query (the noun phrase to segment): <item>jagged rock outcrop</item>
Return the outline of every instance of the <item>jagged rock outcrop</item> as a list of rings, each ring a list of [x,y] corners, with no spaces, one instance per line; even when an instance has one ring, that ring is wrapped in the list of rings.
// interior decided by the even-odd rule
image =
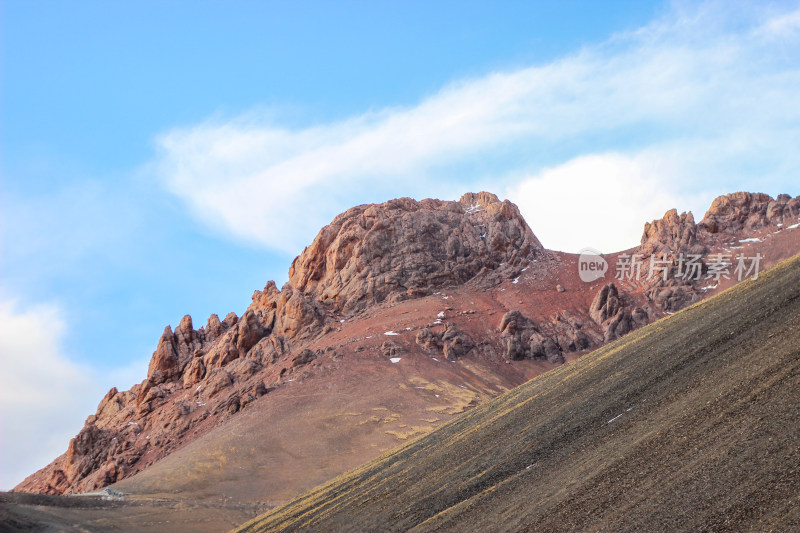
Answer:
[[[402,346],[395,342],[391,341],[384,341],[381,346],[381,351],[384,356],[389,357],[395,357],[404,353]]]
[[[425,351],[432,352],[438,351],[441,347],[441,337],[433,332],[429,327],[423,327],[417,334],[415,338],[416,344],[422,347]]]
[[[230,373],[226,370],[222,368],[218,368],[211,371],[208,377],[208,379],[204,380],[203,385],[197,392],[202,398],[209,399],[214,397],[221,391],[229,387],[233,383],[233,379]]]
[[[277,309],[275,330],[277,334],[289,338],[306,338],[318,333],[324,322],[325,313],[320,304],[308,296],[286,284],[280,292]]]
[[[649,318],[647,312],[640,307],[628,308],[621,298],[615,283],[611,282],[603,286],[597,293],[589,309],[590,317],[603,328],[604,341],[609,342],[618,338],[638,327],[647,323]]]
[[[248,309],[244,314],[238,324],[237,338],[236,343],[236,348],[238,352],[238,357],[244,357],[249,350],[258,343],[261,338],[270,333],[271,323],[265,326],[261,323],[252,309]]]
[[[784,224],[796,223],[800,214],[800,197],[793,198],[788,195],[780,195],[775,199],[763,193],[736,192],[716,198],[700,223],[695,225],[692,213],[677,214],[677,210],[669,210],[663,218],[645,224],[640,246],[633,252],[641,255],[643,276],[647,276],[648,286],[645,292],[647,299],[662,311],[673,312],[699,301],[702,297],[700,285],[705,281],[708,269],[706,254],[713,245],[747,237],[753,232],[768,226],[777,227]],[[697,271],[692,270],[690,275],[687,262],[692,256],[697,265]],[[623,332],[627,327],[627,319],[620,316],[618,328]],[[649,263],[652,255],[654,264]],[[658,263],[666,259],[666,264]]]
[[[554,340],[555,344],[564,352],[576,352],[585,350],[593,346],[595,342],[584,330],[584,324],[580,319],[571,316],[568,312],[564,312],[563,316],[560,314],[556,316],[553,322]],[[547,353],[547,347],[544,342],[542,346]],[[532,342],[531,349],[535,348]]]
[[[796,221],[800,213],[800,196],[793,198],[786,194],[779,195],[776,199],[772,199],[769,195],[760,193],[738,192],[716,198],[702,220],[699,225],[706,231],[710,233],[722,233],[737,234],[743,231],[751,231],[772,224],[784,223],[789,220]]]
[[[416,336],[415,342],[427,351],[436,353],[441,352],[447,360],[456,360],[462,358],[475,348],[476,345],[472,338],[453,324],[448,322],[445,326],[445,330],[438,333],[427,327],[421,329]]]
[[[552,363],[559,364],[564,363],[564,351],[576,351],[575,343],[565,343],[565,346],[560,345],[557,340],[546,335],[527,317],[518,310],[511,310],[504,314],[498,326],[503,347],[503,356],[506,361],[512,361],[526,359],[533,359],[546,360]],[[568,329],[575,331],[575,326],[570,325],[562,328],[562,332]]]
[[[205,330],[205,338],[208,343],[212,343],[223,333],[225,329],[219,319],[218,314],[212,314],[209,318],[206,325]]]
[[[179,361],[177,352],[175,348],[175,337],[171,327],[167,325],[160,339],[157,347],[151,359],[148,370],[147,376],[149,380],[155,383],[160,383],[174,378],[178,376],[180,369]]]
[[[664,282],[657,280],[653,287],[648,288],[645,292],[646,297],[656,306],[662,310],[668,312],[674,312],[684,308],[700,300],[701,296],[698,290],[691,282],[678,280],[671,278]]]
[[[647,298],[662,310],[673,312],[693,303],[700,298],[690,279],[681,276],[686,270],[686,261],[696,260],[701,275],[708,269],[702,259],[708,250],[706,232],[695,223],[692,213],[682,213],[679,217],[675,209],[667,212],[662,219],[645,224],[640,246],[636,253],[640,254],[643,261],[642,274],[648,280],[649,286],[646,291]],[[627,316],[620,316],[617,320],[616,331],[608,330],[609,338],[616,338],[630,329]],[[594,319],[600,324],[609,316],[602,320]]]
[[[383,301],[390,297],[396,300],[428,294],[436,288],[467,282],[480,273],[500,269],[499,275],[513,270],[544,250],[520,214],[516,206],[489,193],[465,194],[458,202],[401,198],[381,204],[355,207],[340,215],[320,232],[312,244],[292,263],[289,273],[290,284],[296,290],[336,309],[351,312],[362,309],[371,303]]]
[[[262,368],[262,364],[254,359],[246,358],[241,358],[228,365],[225,369],[232,377],[236,381],[243,381],[255,374]]]
[[[261,339],[245,356],[258,362],[263,366],[274,363],[287,352],[286,347],[283,337],[274,335],[270,335]]]
[[[177,355],[178,363],[178,367],[182,372],[186,365],[191,361],[196,350],[200,349],[204,342],[204,331],[194,331],[191,316],[185,315],[175,330],[174,337],[174,348]]]
[[[469,335],[463,332],[452,323],[447,323],[446,328],[441,337],[444,357],[449,360],[454,360],[459,359],[469,353],[475,346],[475,344]]]
[[[190,316],[184,316],[174,331],[169,325],[165,328],[150,362],[146,380],[123,393],[112,388],[98,406],[97,413],[88,419],[84,428],[72,442],[67,452],[46,469],[37,485],[40,491],[56,494],[81,492],[105,486],[137,471],[176,446],[180,436],[213,413],[226,417],[242,408],[258,394],[244,393],[236,388],[239,383],[244,384],[261,369],[264,361],[272,362],[286,352],[284,339],[270,335],[276,312],[275,307],[264,309],[248,309],[240,319],[235,313],[229,313],[222,322],[216,314],[211,316],[206,327],[195,330]],[[183,401],[186,389],[190,389],[192,401]],[[145,427],[148,433],[143,439],[139,434]],[[263,395],[263,389],[256,387],[255,392]]]
[[[652,254],[660,255],[664,253],[671,253],[682,252],[696,254],[703,254],[707,249],[697,238],[697,229],[692,212],[678,214],[676,208],[666,212],[662,219],[653,221],[645,224],[639,252],[647,258]]]
[[[609,318],[614,316],[618,313],[620,307],[619,293],[615,283],[611,282],[603,286],[596,295],[589,309],[589,313],[592,319],[600,325]]]
[[[239,357],[240,352],[237,346],[238,336],[238,331],[233,328],[226,330],[219,338],[208,350],[203,357],[203,364],[206,369],[220,368]]]

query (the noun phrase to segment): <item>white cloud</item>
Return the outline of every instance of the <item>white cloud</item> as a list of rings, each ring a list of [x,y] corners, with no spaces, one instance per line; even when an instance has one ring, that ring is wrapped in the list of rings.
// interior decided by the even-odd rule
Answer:
[[[66,450],[69,441],[81,428],[87,415],[93,414],[97,404],[113,383],[124,389],[143,377],[144,367],[142,362],[104,374],[71,361],[64,351],[63,342],[67,331],[63,314],[56,305],[41,305],[22,310],[15,301],[3,300],[0,304],[0,415],[0,490],[8,490],[38,469],[44,466]]]
[[[523,179],[506,191],[508,198],[518,204],[522,213],[545,247],[575,252],[589,246],[605,253],[627,249],[638,244],[641,238],[644,222],[660,217],[675,206],[681,206],[683,210],[698,211],[696,206],[707,206],[712,196],[708,194],[691,196],[676,192],[668,179],[668,165],[658,163],[655,155],[647,154],[631,157],[613,153],[605,153],[578,157],[554,168],[545,169],[537,175]],[[620,196],[625,198],[624,207],[620,206]],[[703,216],[700,210],[698,220]]]
[[[800,170],[800,157],[796,148],[800,134],[800,71],[799,8],[770,9],[727,2],[709,2],[699,6],[677,4],[670,13],[646,26],[546,64],[453,83],[411,107],[388,108],[335,122],[290,129],[252,113],[227,121],[210,122],[167,132],[158,137],[159,155],[153,166],[167,189],[185,201],[199,220],[234,236],[288,252],[296,252],[338,212],[356,203],[397,196],[434,196],[481,182],[493,189],[547,191],[555,199],[570,195],[576,201],[563,207],[588,205],[592,188],[568,189],[583,169],[604,179],[602,192],[622,188],[619,195],[605,194],[609,211],[632,213],[624,220],[608,216],[598,221],[600,232],[620,232],[617,224],[664,207],[690,208],[665,203],[695,197],[711,190],[720,193],[742,188],[797,194],[794,178]],[[564,216],[567,228],[547,243],[558,250],[573,247],[564,237],[579,230],[578,216]],[[504,180],[486,178],[485,160],[500,161],[496,174]],[[632,231],[639,232],[644,219],[637,219]],[[676,174],[662,172],[666,162]],[[538,187],[528,180],[538,175]],[[532,222],[533,232],[544,232]],[[627,198],[629,190],[640,196]]]

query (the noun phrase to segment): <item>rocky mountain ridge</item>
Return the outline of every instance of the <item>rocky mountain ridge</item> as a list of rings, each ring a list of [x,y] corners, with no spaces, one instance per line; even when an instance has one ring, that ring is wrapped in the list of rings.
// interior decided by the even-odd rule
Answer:
[[[541,244],[522,217],[517,207],[507,200],[502,202],[493,193],[466,193],[457,203],[428,199],[418,202],[409,198],[401,198],[378,205],[357,206],[336,217],[294,261],[289,270],[289,284],[295,289],[317,301],[331,304],[336,311],[353,312],[388,298],[396,301],[406,298],[424,296],[441,287],[465,283],[479,276],[484,285],[494,282],[545,252]]]
[[[669,275],[589,284],[575,282],[575,256],[545,250],[513,204],[488,193],[466,194],[457,202],[401,198],[377,205],[357,206],[336,217],[292,263],[288,282],[280,290],[270,281],[240,317],[231,312],[222,320],[214,314],[197,330],[188,314],[175,329],[165,328],[149,365],[146,380],[127,391],[110,390],[63,455],[19,485],[15,490],[56,494],[84,492],[123,480],[221,425],[259,399],[290,382],[333,369],[343,357],[352,358],[375,352],[392,360],[418,353],[430,359],[483,361],[533,365],[537,374],[706,296],[706,279],[680,279],[680,255],[758,249],[766,245],[767,237],[796,225],[800,212],[800,197],[737,193],[717,198],[698,225],[690,213],[667,212],[663,218],[645,225],[640,247],[607,257],[612,278],[621,256],[666,254]],[[390,330],[382,343],[365,335],[346,337],[347,329],[376,316],[391,317],[402,301],[442,302],[448,303],[435,319],[414,319],[405,329],[414,335],[407,340]],[[465,307],[455,308],[441,292],[448,289],[459,290]],[[490,294],[494,301],[483,308],[476,302]],[[764,242],[751,235],[760,231],[764,234]],[[703,277],[709,266],[701,261]],[[516,381],[531,375],[515,374]]]

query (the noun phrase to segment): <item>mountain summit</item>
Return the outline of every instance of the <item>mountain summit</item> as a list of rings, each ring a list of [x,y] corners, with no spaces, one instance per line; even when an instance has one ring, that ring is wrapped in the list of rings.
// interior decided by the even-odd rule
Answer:
[[[428,295],[438,289],[467,282],[482,274],[484,283],[501,279],[544,252],[542,245],[525,222],[516,206],[507,200],[501,202],[494,193],[466,193],[458,202],[401,198],[377,205],[367,205],[355,207],[336,217],[294,261],[289,270],[289,282],[292,288],[315,300],[332,305],[333,309],[349,313],[361,310],[371,304]]]

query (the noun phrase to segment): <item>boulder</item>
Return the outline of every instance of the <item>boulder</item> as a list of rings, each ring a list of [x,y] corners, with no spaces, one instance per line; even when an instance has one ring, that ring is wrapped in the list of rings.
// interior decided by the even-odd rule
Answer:
[[[304,349],[292,359],[292,367],[296,367],[308,364],[317,358],[317,354],[309,349]]]
[[[455,360],[464,356],[474,348],[475,344],[467,334],[458,329],[455,325],[448,323],[444,332],[442,333],[441,340],[443,348],[443,355],[449,360]]]
[[[424,326],[417,334],[414,341],[426,351],[431,352],[435,352],[439,350],[441,346],[441,337],[433,332],[430,328]]]
[[[384,341],[381,346],[380,349],[383,355],[387,357],[396,357],[404,352],[403,348],[398,344],[393,341]]]
[[[598,292],[593,300],[589,310],[589,315],[597,324],[601,324],[611,317],[616,315],[620,307],[619,293],[615,284],[612,282],[603,286]]]

